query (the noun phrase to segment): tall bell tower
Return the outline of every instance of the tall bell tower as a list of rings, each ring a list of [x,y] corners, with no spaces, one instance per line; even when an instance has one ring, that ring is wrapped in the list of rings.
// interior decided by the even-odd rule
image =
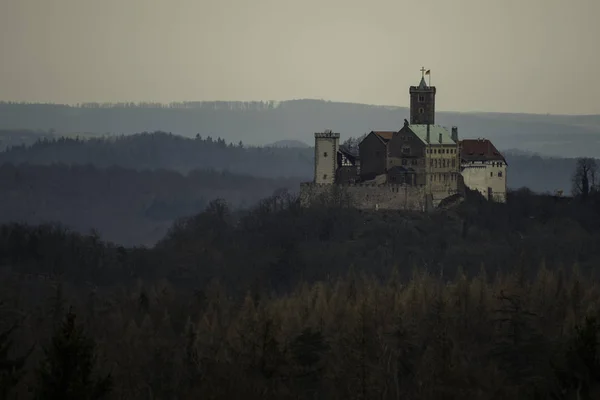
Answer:
[[[422,76],[419,86],[411,86],[409,91],[410,95],[410,124],[429,124],[433,125],[435,122],[435,100],[436,88],[427,84],[425,80],[425,75],[430,75],[430,70],[426,70],[425,70],[424,66],[421,70]]]

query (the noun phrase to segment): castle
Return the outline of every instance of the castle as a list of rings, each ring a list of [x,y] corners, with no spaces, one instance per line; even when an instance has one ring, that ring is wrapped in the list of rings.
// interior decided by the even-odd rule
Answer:
[[[366,209],[393,209],[430,210],[451,199],[460,199],[465,187],[478,191],[489,200],[506,202],[506,160],[488,139],[472,139],[458,140],[458,127],[447,128],[435,124],[435,103],[436,87],[426,84],[425,69],[421,68],[422,76],[419,85],[410,87],[410,122],[405,119],[403,127],[397,131],[370,131],[359,144],[357,149],[339,144],[340,134],[329,130],[315,134],[315,162],[313,182],[301,184],[301,199],[305,206],[318,199],[326,199],[346,202],[357,208]]]

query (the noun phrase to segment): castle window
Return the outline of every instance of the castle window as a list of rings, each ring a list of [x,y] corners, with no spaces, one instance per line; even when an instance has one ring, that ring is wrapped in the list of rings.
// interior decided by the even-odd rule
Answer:
[[[493,172],[490,172],[490,177],[493,177]]]
[[[402,164],[403,166],[407,165],[407,160],[406,159],[402,159]]]
[[[412,165],[417,165],[417,160],[415,159],[416,160],[412,160]]]
[[[423,114],[424,112],[424,108],[420,107],[422,108],[419,108],[419,114]]]
[[[424,102],[425,100],[425,96],[423,95],[419,95],[418,100],[419,98],[419,102]]]
[[[324,157],[327,157],[328,155],[328,153],[326,152],[324,152]]]
[[[498,177],[502,177],[503,176],[502,171],[499,171],[498,173]]]
[[[323,179],[327,179],[327,174],[324,174],[323,177]]]
[[[410,147],[403,147],[402,150],[402,154],[409,155],[410,155],[411,151]]]

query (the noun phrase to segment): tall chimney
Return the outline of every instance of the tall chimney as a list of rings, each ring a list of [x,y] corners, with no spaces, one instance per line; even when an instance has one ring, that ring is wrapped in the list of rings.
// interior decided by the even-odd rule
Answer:
[[[458,128],[455,126],[453,126],[452,129],[452,139],[454,142],[458,142]]]
[[[430,126],[431,125],[427,124],[427,130],[426,139],[427,143],[430,143]]]

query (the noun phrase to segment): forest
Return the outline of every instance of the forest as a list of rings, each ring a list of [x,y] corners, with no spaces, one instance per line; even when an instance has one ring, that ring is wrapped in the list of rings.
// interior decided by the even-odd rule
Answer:
[[[303,209],[293,194],[282,191],[245,210],[233,210],[223,200],[210,201],[203,212],[177,221],[154,247],[127,247],[106,242],[94,234],[81,234],[57,225],[6,224],[0,227],[0,393],[4,398],[85,399],[263,398],[272,399],[596,399],[600,394],[600,284],[596,270],[600,260],[600,198],[595,190],[574,198],[539,195],[525,189],[510,192],[507,204],[489,203],[471,191],[458,207],[429,213],[359,211],[324,203]]]
[[[28,145],[24,144],[8,147],[4,152],[0,152],[0,163],[50,165],[54,164],[81,165],[90,164],[100,168],[115,166],[138,170],[167,169],[184,173],[198,169],[209,169],[266,178],[297,177],[307,178],[312,176],[314,149],[309,149],[245,146],[241,141],[237,143],[226,143],[224,139],[212,136],[189,138],[165,132],[144,132],[139,134],[98,137],[43,137]]]

